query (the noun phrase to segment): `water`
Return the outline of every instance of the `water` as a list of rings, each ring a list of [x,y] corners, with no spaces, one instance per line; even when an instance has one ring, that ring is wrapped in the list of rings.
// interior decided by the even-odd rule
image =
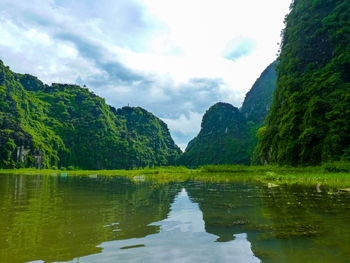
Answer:
[[[0,262],[191,262],[350,262],[350,193],[332,193],[324,186],[321,192],[314,186],[290,186],[270,187],[266,185],[249,183],[218,183],[192,182],[174,183],[140,182],[134,183],[121,177],[85,176],[77,177],[14,175],[0,175]]]

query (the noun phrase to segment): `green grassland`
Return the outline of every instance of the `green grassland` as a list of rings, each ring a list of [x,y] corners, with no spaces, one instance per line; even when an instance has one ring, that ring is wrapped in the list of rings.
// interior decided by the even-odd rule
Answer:
[[[350,187],[350,163],[339,162],[337,163],[331,163],[320,166],[300,167],[278,166],[255,166],[233,165],[213,165],[203,166],[195,169],[191,169],[181,166],[158,167],[128,170],[62,170],[44,169],[40,170],[36,169],[1,169],[0,174],[18,174],[37,175],[70,176],[125,176],[136,182],[149,180],[166,183],[169,182],[180,182],[188,180],[193,180],[207,182],[239,182],[246,181],[266,183],[271,187],[276,187],[281,184],[298,184],[311,185],[316,184],[339,188],[345,188]]]

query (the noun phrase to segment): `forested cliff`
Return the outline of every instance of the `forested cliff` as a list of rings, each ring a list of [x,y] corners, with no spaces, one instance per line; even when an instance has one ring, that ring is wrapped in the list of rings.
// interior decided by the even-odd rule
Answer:
[[[280,56],[277,68],[278,79],[272,107],[267,120],[267,125],[259,130],[258,135],[260,139],[258,149],[262,162],[295,165],[314,165],[324,162],[350,159],[350,0],[298,0],[293,2],[290,14],[286,17]]]
[[[180,159],[180,163],[187,166],[197,166],[207,164],[227,164],[232,163],[249,164],[250,160],[249,148],[247,146],[249,145],[250,135],[249,127],[243,115],[239,110],[239,109],[227,103],[217,103],[209,108],[203,117],[201,125],[201,129],[198,135],[194,139],[190,141],[185,151]]]
[[[49,86],[44,84],[34,76],[14,73],[0,61],[0,168],[27,167],[47,168],[55,166],[88,169],[111,169],[173,164],[175,160],[181,152],[172,139],[165,123],[150,113],[140,108],[125,107],[118,110],[106,104],[104,99],[95,95],[87,89],[75,85],[55,84]]]

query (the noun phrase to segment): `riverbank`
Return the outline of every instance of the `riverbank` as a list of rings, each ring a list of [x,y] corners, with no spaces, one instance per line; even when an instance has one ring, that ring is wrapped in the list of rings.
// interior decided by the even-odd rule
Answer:
[[[232,165],[212,165],[204,166],[195,169],[191,169],[181,166],[148,168],[129,170],[60,170],[46,169],[40,170],[31,168],[13,169],[1,169],[0,174],[50,175],[57,176],[70,176],[83,175],[92,177],[103,176],[125,176],[135,181],[154,180],[161,182],[196,180],[208,182],[223,182],[246,181],[256,181],[266,183],[273,187],[283,184],[320,184],[324,184],[328,186],[350,188],[350,163],[338,162],[340,163],[333,163],[320,166],[300,167],[274,166],[254,166]]]

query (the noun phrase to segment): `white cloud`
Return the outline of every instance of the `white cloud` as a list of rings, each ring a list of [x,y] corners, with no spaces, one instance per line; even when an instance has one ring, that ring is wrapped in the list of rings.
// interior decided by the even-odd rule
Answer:
[[[44,0],[23,1],[1,0],[0,5],[0,49],[1,59],[15,71],[34,74],[47,83],[56,82],[83,83],[98,94],[106,98],[107,102],[117,107],[129,104],[133,106],[142,106],[167,122],[176,142],[183,147],[199,131],[201,115],[213,104],[219,101],[228,102],[240,107],[245,94],[266,66],[274,60],[277,49],[284,18],[291,0],[247,0],[243,1],[221,0],[214,1],[208,0],[121,0],[117,1],[105,0],[96,1]]]
[[[168,125],[168,126],[172,131],[182,133],[187,135],[191,135],[199,133],[202,116],[202,113],[190,112],[188,118],[185,114],[181,114],[178,118],[174,119],[170,119],[164,118],[163,119]]]
[[[178,146],[184,151],[186,148],[188,140],[193,138],[199,133],[200,129],[201,122],[203,114],[201,113],[196,112],[192,112],[190,111],[187,115],[183,114],[180,114],[180,116],[173,119],[171,118],[162,118],[163,121],[166,122],[171,132],[171,134],[175,141],[179,141]]]

